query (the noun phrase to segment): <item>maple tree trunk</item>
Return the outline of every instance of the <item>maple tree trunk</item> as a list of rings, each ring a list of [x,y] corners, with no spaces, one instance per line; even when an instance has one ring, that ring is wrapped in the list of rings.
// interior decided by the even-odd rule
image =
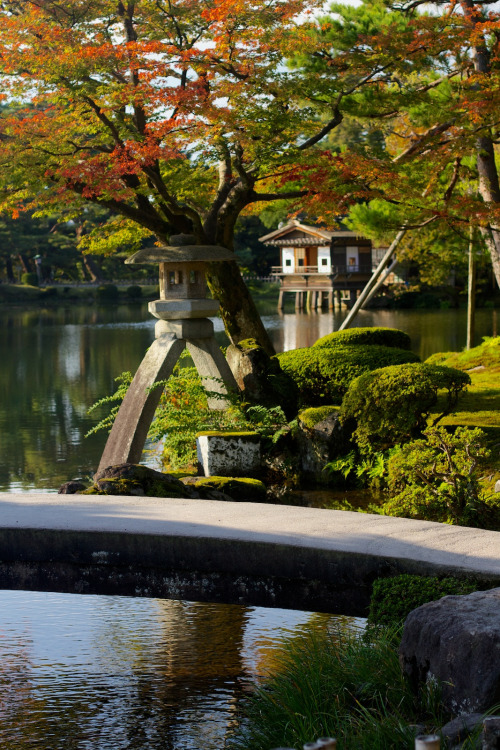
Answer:
[[[83,262],[92,282],[97,282],[101,280],[101,274],[98,265],[93,258],[86,254],[83,254]]]
[[[22,253],[18,253],[18,258],[21,264],[24,273],[30,273],[31,271],[30,265],[28,260],[26,256]]]
[[[255,338],[270,356],[275,354],[274,348],[247,287],[242,278],[236,262],[231,262],[210,263],[207,275],[207,283],[215,298],[219,300],[221,307],[220,313],[227,333],[233,345],[248,338]]]

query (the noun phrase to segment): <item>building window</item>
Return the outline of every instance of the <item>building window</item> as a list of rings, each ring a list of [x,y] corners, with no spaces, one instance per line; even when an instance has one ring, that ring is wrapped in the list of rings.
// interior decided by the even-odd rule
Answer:
[[[328,259],[324,257],[324,258],[321,259],[321,265],[323,266],[327,266],[328,264]]]
[[[189,283],[192,284],[197,284],[198,282],[198,275],[197,271],[193,270],[190,270],[189,275]]]
[[[291,267],[292,263],[290,258],[287,258],[285,261],[285,266]]]
[[[304,258],[299,258],[298,261],[298,265],[299,267],[304,266]]]

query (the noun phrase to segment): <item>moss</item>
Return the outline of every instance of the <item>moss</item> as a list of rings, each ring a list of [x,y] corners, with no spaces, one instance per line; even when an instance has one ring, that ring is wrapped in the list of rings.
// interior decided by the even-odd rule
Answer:
[[[500,368],[500,337],[485,337],[482,344],[469,350],[465,350],[460,352],[452,352],[436,353],[427,359],[425,363],[445,365],[463,370],[469,370],[477,367]]]
[[[329,405],[328,406],[314,407],[303,410],[297,415],[300,421],[307,429],[313,429],[316,425],[324,420],[333,413],[338,413],[340,408],[339,406]]]
[[[402,623],[411,611],[428,602],[434,601],[446,595],[465,595],[482,588],[472,579],[439,578],[404,574],[391,578],[383,578],[374,580],[368,620],[371,625],[382,626],[390,626]]]
[[[165,479],[153,478],[147,474],[149,468],[137,466],[136,476],[133,478],[128,477],[122,478],[104,478],[100,480],[91,488],[93,492],[86,491],[86,494],[96,494],[125,496],[134,495],[139,496],[174,498],[186,497],[187,493],[184,487],[180,481],[174,478],[170,482],[166,474]],[[140,468],[144,468],[144,476],[142,479],[137,475],[141,474]]]
[[[260,439],[260,434],[254,431],[225,432],[227,431],[204,431],[196,434],[196,438],[204,436],[210,437],[214,436],[222,438],[252,438],[252,440],[256,442]]]
[[[484,339],[482,344],[468,351],[439,353],[429,358],[426,363],[441,364],[467,371],[471,381],[468,391],[461,399],[457,410],[443,419],[441,424],[451,427],[461,426],[481,428],[486,433],[487,444],[491,451],[490,459],[481,461],[482,475],[481,483],[486,491],[492,491],[496,481],[500,476],[500,454],[497,447],[500,442],[500,337]],[[441,409],[443,397],[440,393],[438,397],[437,410]],[[433,413],[429,419],[435,419]]]
[[[419,357],[411,351],[386,346],[372,345],[365,346],[312,347],[288,351],[277,355],[281,367],[295,382],[299,391],[299,398],[302,406],[321,406],[325,404],[339,404],[352,381],[364,373],[387,366],[419,361]]]
[[[380,327],[365,327],[363,328],[353,328],[340,331],[335,331],[317,340],[314,345],[316,347],[357,346],[378,345],[408,350],[411,348],[411,340],[408,334],[397,329]]]
[[[204,477],[199,479],[195,482],[195,486],[213,486],[218,488],[232,484],[236,484],[249,485],[261,488],[265,490],[265,485],[259,480],[252,478],[240,478],[220,476],[211,476],[209,477]]]
[[[239,500],[262,501],[266,500],[266,486],[259,480],[251,478],[240,478],[216,476],[199,478],[194,484],[195,489],[208,488],[224,493]]]
[[[252,338],[247,338],[249,339],[242,340],[238,342],[238,347],[244,351],[248,351],[263,348],[259,344],[256,339]]]

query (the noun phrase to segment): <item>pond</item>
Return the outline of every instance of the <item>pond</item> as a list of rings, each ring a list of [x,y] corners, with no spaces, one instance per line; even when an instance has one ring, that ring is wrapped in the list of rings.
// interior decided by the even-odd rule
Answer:
[[[105,433],[83,438],[96,421],[86,413],[90,405],[115,390],[114,378],[123,371],[135,371],[154,336],[154,322],[144,305],[109,307],[75,305],[70,308],[19,310],[4,310],[0,338],[2,365],[0,372],[0,491],[55,491],[67,479],[89,476],[95,471],[106,440]],[[459,350],[465,345],[466,329],[465,310],[430,311],[385,311],[361,312],[357,324],[396,327],[410,333],[415,351],[424,359],[436,351]],[[310,345],[320,337],[339,327],[343,313],[286,313],[281,315],[273,313],[264,315],[264,320],[277,351],[281,351]],[[496,311],[480,310],[477,315],[477,341],[483,336],[496,334]],[[216,320],[220,343],[225,342],[221,322]]]
[[[355,627],[361,623],[353,619],[293,611],[110,596],[84,596],[36,592],[0,591],[0,746],[6,750],[200,750],[222,750],[227,733],[236,725],[238,704],[256,678],[272,666],[273,655],[284,636],[296,635],[306,628]]]
[[[360,625],[351,619],[291,611],[145,599],[0,591],[0,676],[2,692],[0,703],[0,747],[19,750],[36,748],[62,750],[220,750],[235,721],[239,701],[248,691],[252,681],[272,664],[272,656],[282,637],[309,627]],[[93,402],[114,390],[113,377],[125,370],[135,370],[154,337],[154,324],[144,305],[114,308],[81,306],[42,310],[5,310],[0,331],[0,491],[55,491],[67,479],[91,474],[95,470],[106,439],[105,434],[83,438],[94,422],[86,411]],[[465,341],[465,312],[452,310],[361,313],[358,324],[397,327],[410,333],[415,350],[424,358],[437,351],[463,348]],[[263,316],[277,350],[306,346],[338,327],[342,315],[327,313],[277,315],[273,312]],[[478,337],[497,333],[494,311],[478,311]],[[219,338],[223,340],[220,322],[216,321]]]

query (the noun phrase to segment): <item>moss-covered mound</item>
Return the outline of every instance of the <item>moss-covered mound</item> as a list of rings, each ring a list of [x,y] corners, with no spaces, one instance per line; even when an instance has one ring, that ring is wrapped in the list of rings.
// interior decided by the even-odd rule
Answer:
[[[340,407],[332,405],[324,405],[326,406],[308,408],[301,411],[298,415],[300,422],[308,429],[312,430],[315,426],[334,414],[338,414]]]
[[[251,478],[239,478],[215,476],[197,478],[190,481],[191,486],[196,490],[203,493],[203,490],[212,489],[230,496],[236,501],[264,502],[266,499],[266,487],[261,481]]]
[[[373,449],[382,450],[419,436],[427,423],[427,418],[438,400],[438,391],[444,398],[442,416],[454,409],[459,398],[471,382],[467,373],[448,367],[418,363],[411,363],[398,366],[390,366],[364,373],[352,382],[342,403],[341,418],[344,422],[351,421],[357,425],[353,435],[359,447],[365,450]]]
[[[489,459],[481,462],[482,479],[481,483],[486,491],[491,492],[500,477],[500,455],[497,447],[500,442],[500,337],[487,337],[479,346],[460,352],[449,352],[433,354],[425,363],[444,365],[465,371],[469,374],[472,384],[460,402],[457,410],[443,419],[442,424],[451,427],[461,426],[481,428],[486,434],[491,454]],[[442,411],[443,396],[439,396],[435,411]]]
[[[375,345],[367,346],[353,346],[303,348],[282,353],[277,356],[283,371],[292,377],[299,389],[299,399],[302,406],[319,406],[327,404],[340,404],[343,397],[352,381],[363,373],[387,366],[419,361],[419,357],[410,351],[393,347]]]
[[[445,365],[451,367],[462,370],[469,370],[477,368],[500,368],[500,337],[485,337],[482,344],[469,350],[465,350],[460,352],[443,352],[434,354],[426,360],[427,364]]]
[[[478,589],[477,583],[471,579],[441,578],[404,574],[390,578],[381,578],[374,581],[368,620],[370,624],[378,626],[390,626],[402,624],[410,612],[423,604],[437,600],[447,595],[466,595]]]
[[[143,465],[124,463],[101,470],[94,477],[94,484],[86,490],[77,494],[132,496],[141,496],[175,498],[192,498],[197,496],[190,487],[184,485],[178,478],[154,470]]]
[[[409,335],[404,332],[397,329],[380,327],[364,327],[348,329],[331,333],[317,340],[313,346],[322,348],[327,347],[373,345],[391,347],[408,350],[411,348],[411,340]]]

